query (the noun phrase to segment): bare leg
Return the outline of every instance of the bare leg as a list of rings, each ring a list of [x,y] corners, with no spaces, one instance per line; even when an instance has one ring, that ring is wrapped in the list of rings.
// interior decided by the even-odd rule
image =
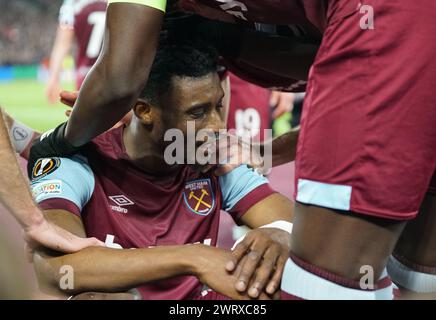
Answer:
[[[422,203],[419,214],[416,219],[409,222],[405,228],[395,248],[394,253],[396,257],[404,259],[413,264],[426,267],[426,273],[434,273],[436,276],[436,196],[427,195]],[[402,298],[409,299],[436,299],[436,292],[434,293],[421,294],[402,289]]]
[[[347,279],[356,280],[362,278],[361,267],[367,265],[373,267],[375,282],[379,278],[396,243],[405,225],[405,222],[368,217],[363,215],[296,203],[296,209],[294,219],[294,227],[292,237],[292,253],[298,257],[315,266]]]

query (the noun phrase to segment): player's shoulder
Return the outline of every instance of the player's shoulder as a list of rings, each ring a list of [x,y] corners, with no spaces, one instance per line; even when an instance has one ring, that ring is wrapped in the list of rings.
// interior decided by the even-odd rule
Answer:
[[[231,193],[237,191],[244,192],[248,190],[252,190],[260,185],[269,183],[268,179],[261,174],[256,170],[245,165],[241,165],[229,172],[219,177],[219,182],[223,193]]]
[[[95,179],[92,170],[88,164],[86,158],[80,155],[76,155],[70,158],[60,158],[56,157],[39,159],[34,166],[32,173],[31,188],[32,194],[36,202],[40,203],[47,200],[56,199],[65,199],[75,204],[79,213],[84,206],[91,198],[95,188]]]
[[[223,210],[228,212],[234,209],[238,203],[245,199],[245,202],[250,204],[250,206],[273,192],[269,185],[268,179],[266,178],[257,171],[245,165],[241,165],[230,172],[219,177],[220,187],[223,203]],[[248,197],[251,193],[255,197]]]
[[[82,155],[77,154],[69,158],[61,157],[41,158],[37,160],[32,170],[31,175],[31,182],[34,183],[46,178],[61,177],[65,179],[70,179],[76,177],[76,178],[85,175],[92,175],[92,170],[90,166],[86,157]]]

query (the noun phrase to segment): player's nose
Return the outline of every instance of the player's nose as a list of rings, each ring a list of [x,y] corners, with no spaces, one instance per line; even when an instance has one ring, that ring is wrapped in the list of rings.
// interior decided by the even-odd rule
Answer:
[[[219,130],[225,129],[226,127],[224,119],[223,119],[221,114],[217,112],[214,112],[210,117],[208,122],[206,126],[206,129],[213,131],[215,133],[219,133]]]

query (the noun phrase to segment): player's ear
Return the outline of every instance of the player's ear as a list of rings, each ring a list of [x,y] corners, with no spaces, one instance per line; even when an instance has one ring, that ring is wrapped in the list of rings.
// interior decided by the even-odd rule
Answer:
[[[153,110],[154,108],[147,102],[143,100],[139,99],[138,99],[134,107],[133,106],[133,111],[135,115],[143,124],[147,125],[151,125],[153,122]]]

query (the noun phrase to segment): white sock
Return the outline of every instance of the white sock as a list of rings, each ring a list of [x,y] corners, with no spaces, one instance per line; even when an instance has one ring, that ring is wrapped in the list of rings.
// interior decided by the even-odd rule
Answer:
[[[391,300],[395,298],[394,293],[394,285],[390,280],[388,286],[375,290],[364,290],[356,288],[345,287],[309,272],[297,265],[292,259],[288,259],[283,274],[281,286],[281,290],[291,296],[307,300]],[[388,276],[385,270],[381,277],[382,280]]]
[[[419,293],[432,293],[436,292],[436,275],[416,271],[406,266],[399,261],[395,257],[391,256],[388,261],[387,268],[389,274],[394,282],[403,287],[411,291]]]

